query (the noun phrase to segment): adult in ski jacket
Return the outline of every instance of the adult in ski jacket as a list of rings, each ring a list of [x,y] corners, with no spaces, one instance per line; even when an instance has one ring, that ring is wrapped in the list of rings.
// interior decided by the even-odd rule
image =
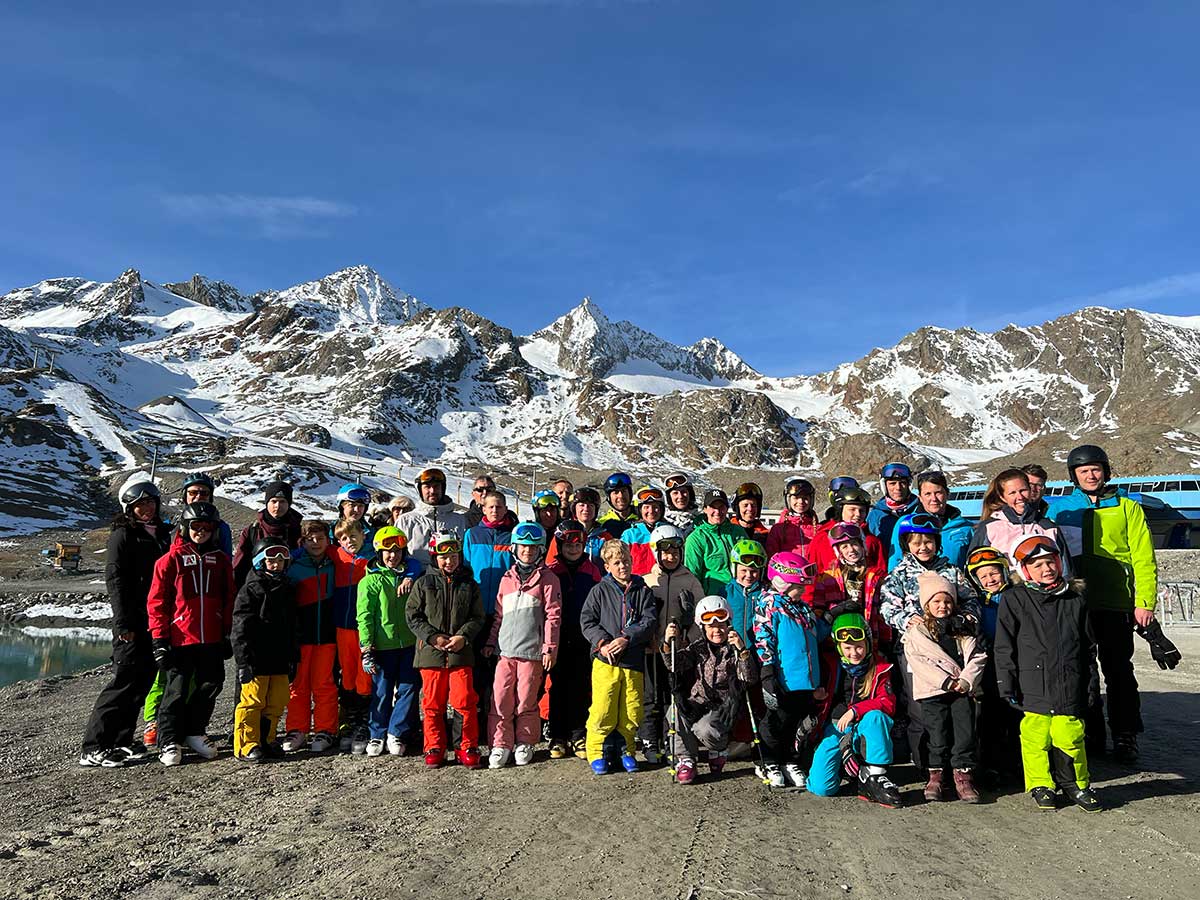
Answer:
[[[403,513],[396,518],[395,525],[407,536],[409,552],[425,567],[430,565],[429,542],[433,534],[445,532],[463,536],[469,531],[466,512],[457,509],[453,501],[443,495],[438,502],[428,503],[421,499],[415,501],[413,510]]]
[[[715,524],[705,522],[696,526],[685,542],[684,566],[699,578],[703,588],[703,595],[724,595],[726,585],[732,577],[729,558],[734,545],[748,536],[741,526],[730,523]]]

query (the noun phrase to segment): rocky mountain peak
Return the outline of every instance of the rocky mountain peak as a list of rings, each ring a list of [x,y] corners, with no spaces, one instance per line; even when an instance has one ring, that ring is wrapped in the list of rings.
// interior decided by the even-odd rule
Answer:
[[[195,273],[189,281],[163,285],[171,292],[206,306],[231,312],[251,312],[255,307],[253,300],[245,296],[233,286],[223,281],[210,279]]]
[[[385,325],[402,325],[429,306],[407,294],[397,295],[391,285],[369,266],[357,265],[337,271],[318,280],[298,285],[280,292],[274,296],[273,301],[291,304],[299,303],[323,306],[338,313],[339,317],[362,323]]]

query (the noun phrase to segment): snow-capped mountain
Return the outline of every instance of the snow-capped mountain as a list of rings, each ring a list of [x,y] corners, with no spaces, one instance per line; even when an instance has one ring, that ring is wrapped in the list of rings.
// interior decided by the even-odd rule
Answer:
[[[1082,435],[1114,442],[1132,472],[1200,467],[1199,320],[1090,308],[1033,328],[1010,326],[993,334],[928,327],[820,376],[764,377],[714,337],[680,347],[626,322],[611,322],[589,298],[531,336],[520,336],[466,308],[437,309],[394,289],[371,268],[357,265],[296,287],[246,296],[225,282],[196,275],[187,281],[157,286],[131,268],[111,283],[58,278],[0,296],[0,451],[20,473],[0,495],[0,530],[43,528],[49,521],[85,520],[105,503],[105,491],[160,447],[167,470],[203,466],[220,471],[225,496],[250,498],[265,472],[287,471],[317,504],[353,471],[373,470],[384,481],[430,459],[466,474],[482,468],[527,477],[537,472],[625,468],[650,479],[678,467],[702,473],[761,472],[767,482],[791,470],[869,475],[884,458],[955,467],[973,479],[1021,450],[1048,465]]]

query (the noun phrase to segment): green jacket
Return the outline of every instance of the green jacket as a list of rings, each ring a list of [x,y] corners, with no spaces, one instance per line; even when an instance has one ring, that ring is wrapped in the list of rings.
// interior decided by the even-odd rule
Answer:
[[[415,638],[409,627],[405,612],[405,603],[408,595],[397,596],[397,587],[408,573],[395,571],[374,562],[368,566],[367,573],[359,583],[357,590],[357,616],[360,646],[380,650],[402,649],[415,644]]]
[[[410,628],[417,638],[414,666],[418,668],[445,668],[474,665],[473,645],[484,628],[485,618],[481,593],[470,568],[463,564],[448,579],[436,566],[418,579],[407,601],[406,612]],[[430,643],[438,634],[450,637],[461,635],[467,639],[463,649],[457,652],[438,650]]]
[[[696,526],[685,542],[684,566],[698,577],[707,595],[724,595],[725,586],[731,579],[730,553],[737,542],[747,538],[746,529],[728,522],[715,526],[705,522]]]
[[[1095,501],[1077,487],[1070,495],[1055,499],[1048,514],[1059,527],[1072,555],[1073,572],[1087,582],[1086,598],[1089,608],[1130,612],[1136,607],[1154,611],[1157,600],[1157,567],[1152,536],[1140,505],[1115,488],[1106,488]]]

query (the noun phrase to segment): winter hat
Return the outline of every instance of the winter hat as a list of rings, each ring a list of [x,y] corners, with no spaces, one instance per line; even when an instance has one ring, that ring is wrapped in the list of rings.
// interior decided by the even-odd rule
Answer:
[[[946,578],[936,572],[926,571],[920,574],[917,579],[920,602],[923,611],[928,603],[936,594],[947,593],[953,600],[956,596],[955,588]]]
[[[293,498],[293,489],[291,485],[285,481],[277,480],[268,484],[264,490],[264,502],[268,503],[273,499],[281,496],[291,505]]]

